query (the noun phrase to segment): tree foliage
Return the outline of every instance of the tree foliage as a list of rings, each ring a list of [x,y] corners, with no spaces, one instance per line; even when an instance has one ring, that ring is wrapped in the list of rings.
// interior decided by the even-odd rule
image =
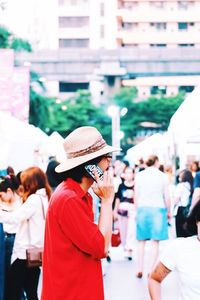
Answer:
[[[113,100],[120,108],[127,107],[128,111],[124,117],[121,117],[120,124],[121,122],[121,130],[125,133],[125,137],[122,141],[122,146],[125,150],[135,143],[135,137],[141,134],[148,134],[149,130],[151,133],[159,131],[163,131],[167,130],[170,120],[172,116],[178,108],[183,101],[186,96],[182,93],[177,95],[173,97],[165,97],[159,94],[155,96],[148,99],[138,101],[137,92],[135,88],[122,88],[118,94],[114,96]],[[144,127],[142,124],[145,122],[147,125]]]
[[[28,41],[17,37],[11,32],[6,28],[4,26],[0,26],[0,48],[7,48],[14,49],[16,52],[23,51],[31,52],[32,50],[31,44]]]
[[[96,107],[92,102],[91,98],[91,94],[87,91],[78,91],[75,96],[71,98],[64,101],[58,101],[58,99],[54,99],[54,100],[49,107],[49,118],[47,127],[49,132],[58,131],[64,138],[68,134],[74,129],[80,126],[94,126],[98,128],[106,139],[111,141],[111,122],[109,118],[105,113],[105,108],[101,106],[102,107]]]

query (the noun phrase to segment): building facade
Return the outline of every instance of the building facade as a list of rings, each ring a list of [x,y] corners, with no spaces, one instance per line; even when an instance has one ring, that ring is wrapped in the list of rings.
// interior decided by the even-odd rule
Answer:
[[[192,1],[164,0],[160,1],[150,0],[64,0],[21,0],[15,1],[11,0],[7,0],[6,10],[4,10],[4,23],[14,32],[21,37],[29,40],[33,46],[34,51],[38,51],[44,49],[54,50],[59,49],[73,52],[83,48],[88,49],[107,49],[111,51],[118,48],[126,48],[135,49],[139,52],[143,49],[166,48],[166,49],[189,48],[191,54],[193,48],[200,48],[200,0]],[[172,75],[164,74],[156,75],[156,77],[142,77],[129,74],[124,78],[123,72],[118,65],[113,65],[122,86],[137,86],[140,97],[148,97],[150,94],[159,92],[171,96],[177,94],[181,89],[190,92],[199,83],[199,77],[191,75],[177,74]],[[64,97],[78,89],[89,87],[97,102],[99,101],[103,88],[105,77],[102,70],[91,78],[83,80],[77,75],[69,82],[46,80],[47,89],[50,95],[59,95]],[[23,11],[23,18],[20,19],[16,11],[20,9]],[[113,70],[105,71],[114,76]]]

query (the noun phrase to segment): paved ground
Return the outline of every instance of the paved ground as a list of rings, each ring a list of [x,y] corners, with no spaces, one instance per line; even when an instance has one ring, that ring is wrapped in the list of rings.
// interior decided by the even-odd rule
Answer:
[[[134,260],[128,262],[123,256],[123,251],[121,247],[116,248],[112,248],[111,251],[112,262],[108,264],[107,262],[103,262],[104,269],[106,273],[104,277],[105,295],[105,300],[149,300],[147,285],[147,274],[144,274],[143,278],[141,279],[136,278],[135,274],[136,272],[136,264]],[[162,292],[162,300],[178,300],[178,283],[177,278],[175,273],[170,273],[163,283]],[[147,266],[149,253],[148,245],[147,245],[145,265]]]

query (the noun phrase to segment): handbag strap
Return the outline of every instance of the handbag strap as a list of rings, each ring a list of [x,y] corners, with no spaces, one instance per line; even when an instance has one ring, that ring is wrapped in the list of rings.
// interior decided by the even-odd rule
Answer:
[[[40,202],[41,202],[42,210],[43,220],[45,220],[45,214],[44,205],[42,199],[42,198],[39,194]],[[30,231],[30,227],[29,224],[30,226],[29,219],[27,219],[28,227],[28,231],[29,243],[30,245],[31,238]]]

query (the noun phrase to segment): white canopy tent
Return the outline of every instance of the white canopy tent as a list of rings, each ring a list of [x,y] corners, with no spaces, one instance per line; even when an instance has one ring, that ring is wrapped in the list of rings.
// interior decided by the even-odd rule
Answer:
[[[184,168],[186,164],[188,155],[194,155],[200,157],[200,86],[198,86],[188,95],[184,101],[180,106],[172,117],[168,128],[168,132],[170,137],[171,137],[172,153],[178,155],[180,159],[180,167]],[[192,140],[195,136],[195,142],[192,142]],[[199,150],[199,155],[197,154]]]
[[[66,156],[63,145],[64,141],[64,139],[59,133],[55,131],[49,136],[47,141],[45,142],[44,146],[44,150],[47,154],[48,152],[48,156],[55,156],[58,161],[63,161],[66,157]]]
[[[48,136],[44,132],[38,128],[34,126],[21,121],[11,116],[10,114],[0,111],[0,138],[1,142],[0,153],[0,169],[4,169],[9,165],[13,167],[16,172],[20,171],[24,169],[33,165],[40,165],[41,162],[38,159],[38,154],[43,144],[48,140]]]
[[[168,151],[169,149],[168,134],[163,134],[157,133],[147,138],[143,141],[134,146],[127,151],[127,154],[125,158],[127,159],[131,166],[134,166],[135,164],[140,158],[147,159],[148,156],[153,154],[158,156],[161,162],[162,163],[167,162],[168,164],[169,159],[169,155]]]

